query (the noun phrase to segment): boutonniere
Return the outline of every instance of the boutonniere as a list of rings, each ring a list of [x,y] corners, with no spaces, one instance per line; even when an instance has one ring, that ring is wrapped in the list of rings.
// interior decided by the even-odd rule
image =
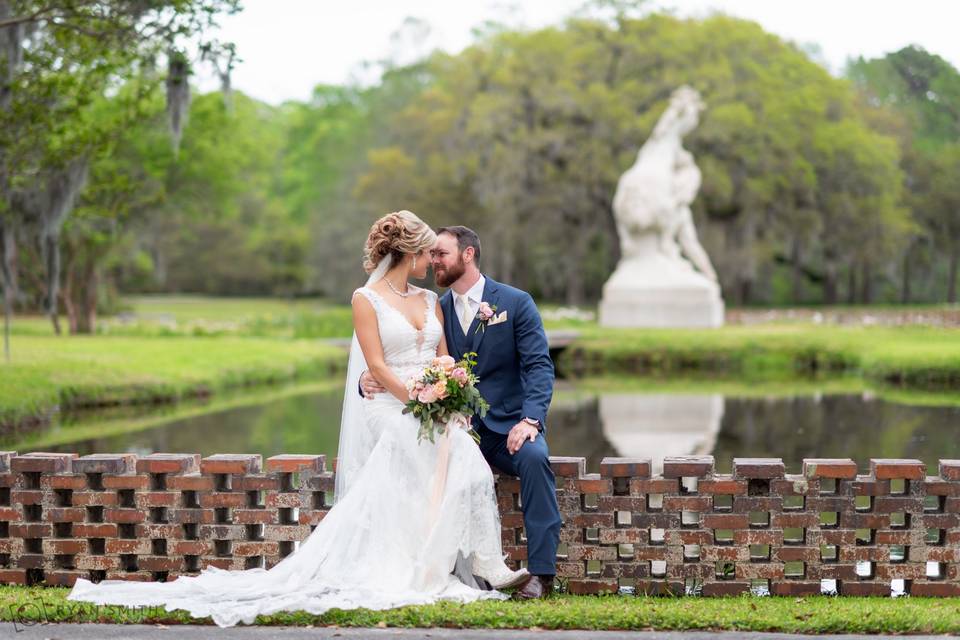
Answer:
[[[495,315],[497,307],[496,305],[491,305],[483,300],[475,317],[479,322],[477,330],[482,333],[490,321]]]

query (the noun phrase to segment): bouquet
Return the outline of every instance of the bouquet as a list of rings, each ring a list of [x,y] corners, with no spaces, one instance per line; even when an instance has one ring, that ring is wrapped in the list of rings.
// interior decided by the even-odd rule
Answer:
[[[469,428],[469,418],[476,414],[484,417],[489,406],[476,387],[478,379],[472,371],[476,363],[474,352],[464,354],[463,360],[456,361],[449,355],[435,357],[430,366],[405,383],[410,397],[402,413],[411,413],[419,419],[418,442],[426,438],[433,443],[437,434],[444,434],[449,425],[458,424]]]

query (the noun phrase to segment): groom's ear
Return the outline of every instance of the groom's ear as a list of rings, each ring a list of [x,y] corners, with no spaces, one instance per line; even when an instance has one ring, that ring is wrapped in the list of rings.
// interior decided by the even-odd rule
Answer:
[[[468,246],[463,250],[462,254],[462,258],[465,263],[469,262],[473,262],[475,258],[475,250],[473,246]]]

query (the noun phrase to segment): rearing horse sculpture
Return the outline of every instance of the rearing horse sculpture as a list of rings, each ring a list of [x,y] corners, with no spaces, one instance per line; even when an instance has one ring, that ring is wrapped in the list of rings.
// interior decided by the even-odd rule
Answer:
[[[703,275],[713,281],[718,279],[707,253],[698,240],[690,207],[701,185],[701,174],[691,154],[682,147],[682,137],[697,127],[700,112],[705,106],[697,91],[688,86],[681,86],[672,93],[669,105],[657,123],[652,134],[640,150],[634,165],[620,177],[613,201],[613,210],[621,245],[622,261],[628,261],[651,251],[659,251],[667,257],[688,265],[681,255],[681,251]]]

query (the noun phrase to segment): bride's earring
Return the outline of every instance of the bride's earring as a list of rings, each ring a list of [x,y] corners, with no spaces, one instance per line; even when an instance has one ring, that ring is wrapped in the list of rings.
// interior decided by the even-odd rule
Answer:
[[[417,257],[415,254],[413,257],[411,270],[415,270],[416,268]]]

